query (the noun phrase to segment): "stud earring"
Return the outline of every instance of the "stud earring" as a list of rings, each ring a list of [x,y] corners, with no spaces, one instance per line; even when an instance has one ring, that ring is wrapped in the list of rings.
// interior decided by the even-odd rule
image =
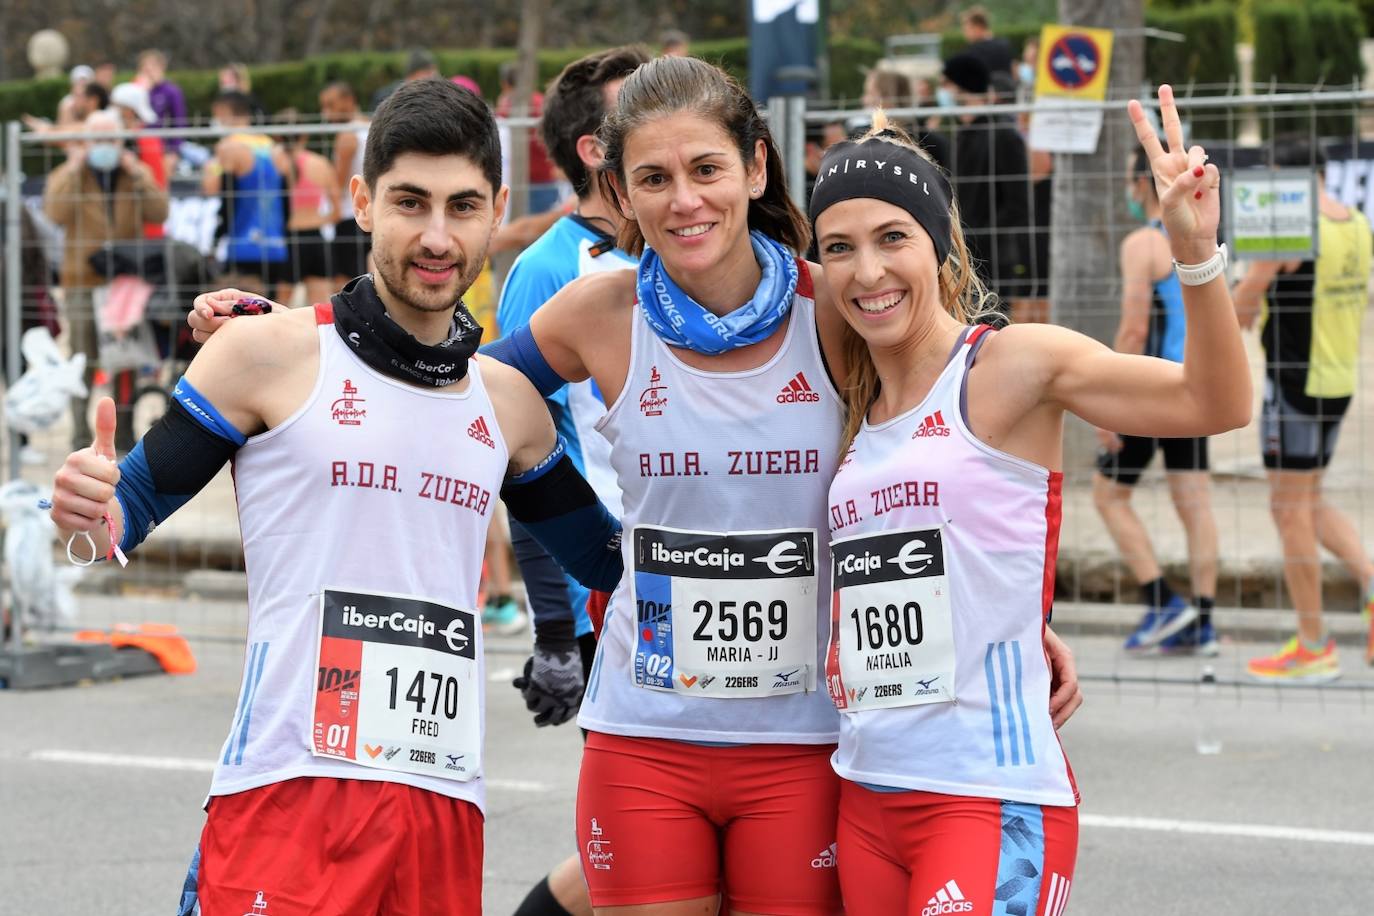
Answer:
[[[750,193],[752,198],[758,198],[761,193],[761,189],[756,186],[751,189]]]

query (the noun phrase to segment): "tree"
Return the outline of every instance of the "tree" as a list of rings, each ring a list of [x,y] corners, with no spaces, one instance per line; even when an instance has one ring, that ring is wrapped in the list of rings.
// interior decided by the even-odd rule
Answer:
[[[1126,160],[1139,145],[1125,112],[1107,111],[1096,152],[1089,154],[1056,154],[1053,181],[1050,295],[1054,322],[1110,343],[1118,323],[1120,294],[1118,266],[1118,245],[1131,225],[1121,189]],[[1059,22],[1116,30],[1109,80],[1109,97],[1130,97],[1136,94],[1144,75],[1143,37],[1140,33],[1144,18],[1143,0],[1059,0]],[[1094,447],[1084,423],[1066,427],[1065,466],[1087,464]]]

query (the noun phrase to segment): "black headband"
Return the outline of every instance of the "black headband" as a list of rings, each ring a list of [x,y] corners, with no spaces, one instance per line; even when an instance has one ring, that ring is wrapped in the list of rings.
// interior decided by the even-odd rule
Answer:
[[[810,201],[809,212],[812,225],[823,211],[841,201],[858,198],[878,199],[907,211],[929,235],[934,245],[938,267],[943,265],[951,248],[950,202],[951,194],[949,183],[938,167],[910,148],[874,137],[859,143],[844,141],[831,147],[822,160]]]

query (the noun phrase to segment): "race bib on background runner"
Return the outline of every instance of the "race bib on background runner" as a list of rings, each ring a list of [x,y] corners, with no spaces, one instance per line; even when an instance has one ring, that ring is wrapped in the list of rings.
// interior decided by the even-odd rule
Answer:
[[[637,686],[695,696],[752,697],[789,694],[816,689],[815,648],[817,535],[813,529],[759,532],[717,533],[639,526],[633,529],[632,599],[636,610],[637,631],[634,676]]]
[[[826,685],[837,708],[844,712],[955,701],[955,653],[951,607],[940,527],[854,536],[831,543],[834,567],[831,630],[826,656]]]
[[[312,754],[349,761],[364,766],[467,781],[481,774],[481,756],[477,615],[418,598],[325,589],[321,597],[321,619],[313,723],[309,737]]]

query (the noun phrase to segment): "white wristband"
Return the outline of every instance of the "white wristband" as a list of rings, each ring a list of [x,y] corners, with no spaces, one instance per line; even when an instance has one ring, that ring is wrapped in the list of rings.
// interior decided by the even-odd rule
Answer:
[[[1181,284],[1191,286],[1203,285],[1224,274],[1228,263],[1228,249],[1225,243],[1218,245],[1215,255],[1200,264],[1185,265],[1175,259],[1171,262]]]

